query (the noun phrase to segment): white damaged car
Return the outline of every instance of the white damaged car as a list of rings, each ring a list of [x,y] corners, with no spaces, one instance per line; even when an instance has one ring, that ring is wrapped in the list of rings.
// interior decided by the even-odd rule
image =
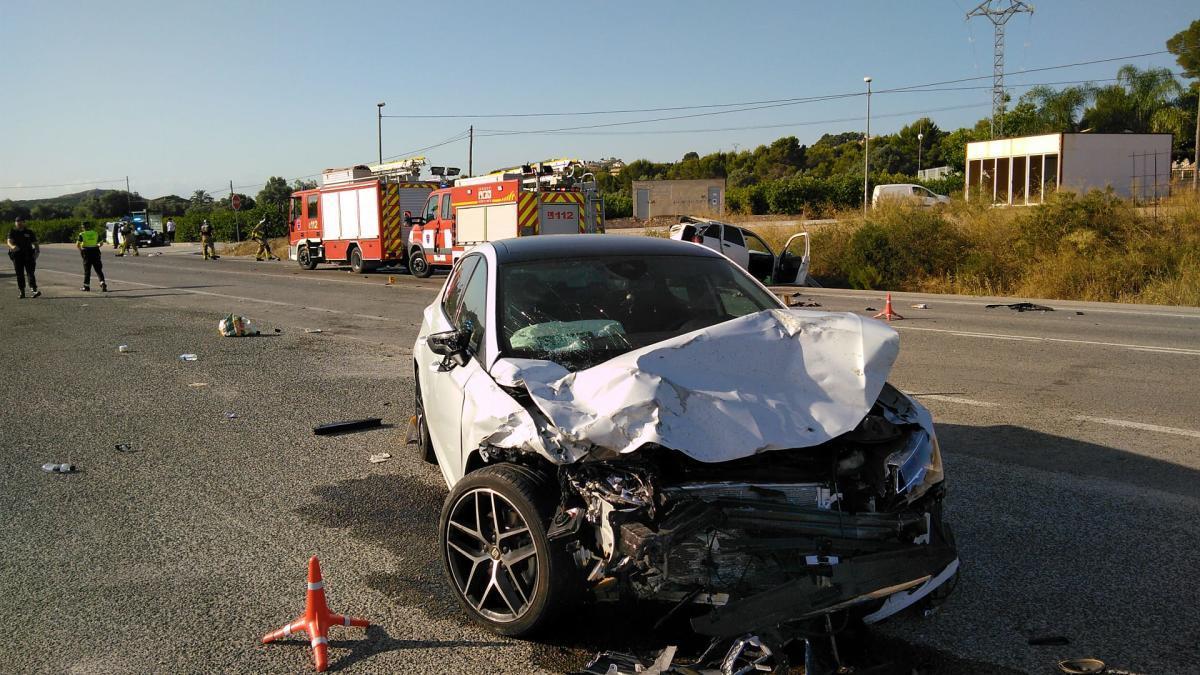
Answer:
[[[449,583],[466,614],[500,634],[524,635],[547,626],[559,611],[586,595],[604,599],[634,597],[712,608],[694,613],[692,628],[713,638],[762,633],[788,640],[812,621],[843,610],[872,623],[914,604],[936,602],[952,588],[959,564],[953,537],[942,517],[944,489],[940,451],[929,412],[885,381],[898,352],[898,335],[886,325],[851,314],[792,310],[726,257],[700,246],[664,239],[595,235],[525,237],[478,245],[459,261],[425,316],[413,351],[417,400],[412,435],[425,460],[437,463],[450,489],[440,520],[440,548]]]

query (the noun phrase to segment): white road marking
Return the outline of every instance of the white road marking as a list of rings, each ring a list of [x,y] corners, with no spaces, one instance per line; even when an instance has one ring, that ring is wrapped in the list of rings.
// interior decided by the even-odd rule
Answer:
[[[963,397],[935,394],[915,394],[918,398],[980,407],[999,407],[997,403],[982,401]]]
[[[1200,438],[1200,431],[1163,426],[1139,422],[1082,415],[1072,416],[1074,420],[1127,428],[1177,435],[1196,438]]]
[[[177,291],[190,294],[207,296],[286,307],[301,309],[307,311],[314,311],[349,316],[376,321],[399,322],[399,319],[361,314],[332,309],[265,299],[203,291],[194,289],[178,288],[125,280],[112,279],[116,283],[139,286],[151,289]],[[59,274],[66,276],[79,276],[78,273],[70,273],[57,270],[43,269],[38,272]]]
[[[892,324],[895,329],[902,330],[941,333],[965,337],[970,337],[1000,340],[1017,340],[1113,347],[1138,351],[1152,351],[1160,353],[1182,354],[1200,356],[1200,349],[1195,349],[1148,345],[1143,345],[1063,338],[1005,334],[986,333],[924,327],[900,326]]]

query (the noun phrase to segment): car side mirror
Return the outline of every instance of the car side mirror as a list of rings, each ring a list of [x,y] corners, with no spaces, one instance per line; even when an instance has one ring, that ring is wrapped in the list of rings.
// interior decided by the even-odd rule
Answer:
[[[432,334],[427,337],[427,344],[433,353],[445,357],[439,370],[444,371],[450,370],[455,366],[464,366],[467,362],[467,346],[469,338],[469,333],[461,328]]]

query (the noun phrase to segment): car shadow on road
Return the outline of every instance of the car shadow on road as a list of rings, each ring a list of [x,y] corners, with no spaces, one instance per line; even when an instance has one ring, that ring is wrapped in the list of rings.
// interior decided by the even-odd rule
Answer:
[[[1200,497],[1200,472],[1181,465],[1115,448],[1011,425],[975,426],[947,424],[936,424],[937,432],[943,449],[950,453],[960,453],[1009,464],[1016,464],[1040,470],[1101,478],[1167,492],[1195,499]],[[1147,431],[1145,437],[1154,438]]]

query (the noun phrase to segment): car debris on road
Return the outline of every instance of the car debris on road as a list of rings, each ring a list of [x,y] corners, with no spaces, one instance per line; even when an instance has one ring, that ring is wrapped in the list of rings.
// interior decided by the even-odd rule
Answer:
[[[1006,307],[1018,312],[1037,311],[1044,312],[1051,311],[1055,311],[1054,308],[1029,302],[1019,302],[1015,303],[1010,303],[988,304],[984,307],[988,309]]]
[[[380,427],[382,424],[382,418],[368,418],[358,420],[335,422],[322,425],[313,428],[313,433],[317,435],[332,435]]]

